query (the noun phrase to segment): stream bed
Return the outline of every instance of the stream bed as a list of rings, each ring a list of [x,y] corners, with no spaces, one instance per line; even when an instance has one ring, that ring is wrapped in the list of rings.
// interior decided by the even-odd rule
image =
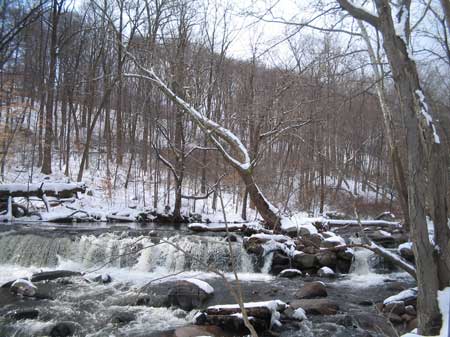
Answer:
[[[196,330],[191,323],[198,310],[184,311],[180,309],[144,305],[137,300],[145,293],[147,284],[192,277],[206,281],[215,289],[214,295],[206,305],[236,303],[224,285],[224,281],[212,272],[211,267],[223,271],[231,284],[236,286],[228,245],[223,233],[205,234],[193,234],[183,226],[155,225],[142,226],[135,224],[109,226],[101,225],[0,225],[0,285],[12,280],[29,276],[37,272],[53,270],[67,270],[83,272],[83,276],[40,282],[38,290],[39,298],[21,298],[11,294],[8,288],[0,288],[0,337],[10,337],[59,336],[54,334],[55,326],[59,324],[62,330],[71,328],[76,331],[75,336],[98,337],[120,336],[129,337],[164,336],[232,336],[222,331]],[[371,254],[357,250],[351,273],[334,279],[321,279],[309,276],[292,279],[279,278],[269,274],[271,259],[270,253],[262,262],[246,252],[239,236],[236,242],[232,242],[234,261],[242,288],[245,302],[279,299],[288,303],[295,299],[294,294],[305,281],[320,280],[326,284],[329,298],[339,303],[339,314],[327,316],[312,315],[300,324],[281,329],[280,336],[330,337],[335,336],[395,336],[395,332],[383,316],[377,312],[374,304],[381,302],[385,298],[414,285],[413,280],[406,273],[394,272],[387,274],[374,273],[367,262]],[[11,318],[9,312],[34,309],[39,313],[38,317],[18,320]],[[109,275],[112,281],[107,283],[97,281]],[[122,320],[123,316],[132,317],[130,321]]]

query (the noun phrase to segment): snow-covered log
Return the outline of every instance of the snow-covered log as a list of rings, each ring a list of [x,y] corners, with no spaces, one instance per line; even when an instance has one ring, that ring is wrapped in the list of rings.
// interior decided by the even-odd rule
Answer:
[[[83,183],[50,183],[42,182],[44,183],[22,184],[4,184],[0,185],[0,200],[6,200],[10,197],[37,197],[42,198],[45,196],[49,197],[66,198],[71,198],[79,192],[84,194],[86,191],[86,185]]]

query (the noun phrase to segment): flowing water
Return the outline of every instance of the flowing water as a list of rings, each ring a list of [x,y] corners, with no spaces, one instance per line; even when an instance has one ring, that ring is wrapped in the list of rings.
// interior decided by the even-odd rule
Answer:
[[[190,324],[195,313],[175,309],[135,305],[144,285],[153,280],[163,280],[195,277],[208,281],[215,289],[213,304],[233,302],[223,285],[223,281],[212,273],[212,269],[220,270],[233,281],[232,264],[228,243],[221,234],[211,235],[194,235],[180,229],[155,231],[149,229],[117,230],[91,230],[32,228],[0,226],[0,285],[8,281],[29,276],[36,272],[61,269],[85,272],[84,278],[72,278],[69,282],[53,281],[39,285],[39,290],[54,299],[20,300],[11,296],[8,289],[0,289],[0,336],[29,337],[47,335],[57,322],[71,321],[79,330],[78,336],[97,337],[123,336],[130,337],[158,336],[158,332],[165,331]],[[275,278],[269,274],[273,254],[268,254],[262,262],[246,253],[239,240],[232,243],[234,261],[247,301],[265,300],[278,298],[288,302],[299,286],[299,282]],[[356,302],[368,296],[365,287],[381,285],[387,276],[374,273],[367,262],[371,252],[357,249],[351,275],[330,283],[330,296],[342,301],[341,296],[349,297],[348,293],[353,293]],[[282,336],[297,336],[301,330],[303,336],[340,336],[340,333],[329,333],[331,324],[345,336],[360,336],[346,330],[339,324],[312,318],[311,322],[305,323],[294,331],[286,331]],[[23,308],[35,308],[39,310],[39,318],[16,321],[4,317],[6,313]],[[125,312],[134,315],[134,321],[124,325],[112,324],[111,319],[115,314]],[[108,285],[88,281],[101,274],[109,274],[114,281]],[[379,296],[383,296],[382,292],[375,290]],[[355,284],[361,291],[355,291]],[[346,310],[354,310],[349,305]]]

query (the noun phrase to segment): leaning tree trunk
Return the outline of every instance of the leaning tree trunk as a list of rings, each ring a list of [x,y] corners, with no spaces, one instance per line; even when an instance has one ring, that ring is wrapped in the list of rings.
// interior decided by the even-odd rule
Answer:
[[[158,77],[152,69],[148,69],[144,67],[135,59],[133,55],[127,54],[132,58],[136,65],[144,74],[126,74],[126,76],[149,80],[171,100],[177,106],[188,115],[199,128],[208,135],[210,139],[218,149],[228,164],[235,168],[247,187],[249,194],[251,200],[266,223],[267,226],[277,229],[279,228],[281,219],[279,212],[265,197],[255,182],[253,174],[253,164],[251,160],[247,149],[242,143],[239,138],[230,131],[219,124],[213,121],[198,111],[177,95]],[[228,150],[223,146],[228,145]]]

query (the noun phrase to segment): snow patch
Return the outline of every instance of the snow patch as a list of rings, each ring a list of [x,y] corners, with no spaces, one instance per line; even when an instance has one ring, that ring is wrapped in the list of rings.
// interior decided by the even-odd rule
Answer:
[[[209,294],[213,294],[214,292],[214,288],[206,282],[198,279],[192,278],[188,278],[183,280],[186,281],[195,285],[199,288],[203,290],[205,293]]]

